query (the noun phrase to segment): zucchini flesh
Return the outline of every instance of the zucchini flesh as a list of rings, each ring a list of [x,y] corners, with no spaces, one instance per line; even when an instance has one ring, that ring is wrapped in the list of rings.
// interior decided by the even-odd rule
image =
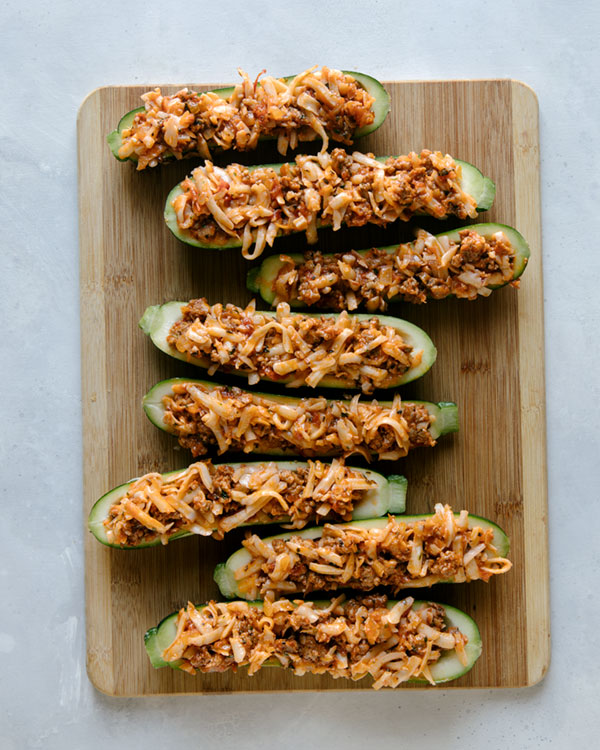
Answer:
[[[160,305],[148,307],[139,323],[140,328],[147,334],[158,349],[177,359],[206,369],[215,363],[204,357],[193,357],[181,352],[167,342],[167,337],[173,324],[181,318],[182,307],[188,303],[175,301]],[[435,346],[425,331],[410,322],[389,316],[366,314],[357,314],[352,316],[362,321],[377,317],[381,324],[395,328],[406,343],[416,352],[423,352],[419,363],[408,370],[399,378],[384,388],[393,388],[408,383],[422,376],[428,371],[435,361],[437,353]],[[319,387],[359,389],[360,385],[332,376],[326,376],[319,383]],[[295,379],[294,373],[287,376],[275,379],[261,376],[261,380],[283,383],[287,383]],[[221,371],[244,377],[248,375],[247,371],[239,370],[223,367]],[[310,317],[330,318],[339,316],[325,313],[310,313]],[[277,313],[271,311],[260,311],[262,315],[273,316]]]
[[[165,396],[172,395],[174,385],[187,383],[195,384],[208,389],[218,387],[219,383],[201,380],[185,378],[172,378],[158,383],[143,397],[143,407],[147,417],[155,426],[164,431],[174,433],[164,421],[164,407],[162,401]],[[429,430],[434,440],[443,435],[458,431],[459,427],[457,404],[450,402],[406,401],[403,403],[411,403],[423,405],[434,418]],[[300,399],[296,397],[262,393],[252,391],[253,395],[280,403],[295,403]],[[391,407],[391,402],[379,401],[382,406]],[[270,455],[279,455],[282,453],[273,451]]]
[[[512,280],[519,278],[525,269],[530,255],[529,247],[524,237],[515,229],[509,226],[497,223],[480,223],[458,228],[437,234],[436,237],[447,237],[452,241],[458,241],[460,232],[466,229],[472,230],[485,237],[490,237],[497,232],[501,231],[506,235],[515,251],[515,257],[514,272]],[[265,258],[260,265],[253,268],[247,274],[247,288],[254,293],[259,293],[267,303],[273,304],[275,297],[273,289],[273,284],[283,264],[278,253]],[[391,255],[397,251],[398,245],[375,248]],[[288,302],[292,308],[304,308],[306,304],[296,299]],[[302,254],[291,254],[290,256],[298,265],[304,261]],[[365,257],[369,249],[354,251]],[[490,289],[498,289],[506,284],[490,285]],[[401,298],[395,297],[390,300],[391,303],[400,302]],[[331,258],[333,254],[324,254],[324,258]]]
[[[390,98],[388,93],[378,80],[366,74],[352,71],[341,71],[353,77],[374,99],[372,107],[375,116],[373,123],[357,130],[354,134],[354,138],[361,138],[378,129],[383,123],[390,109]],[[134,155],[124,158],[119,157],[118,152],[122,144],[122,133],[131,126],[136,115],[144,111],[145,107],[141,106],[129,111],[121,118],[116,129],[107,135],[107,142],[113,155],[120,161],[128,161],[137,162],[137,157]],[[225,100],[234,92],[234,86],[216,89],[212,92]],[[275,136],[261,136],[259,140],[273,140]],[[197,152],[188,152],[185,157],[197,156]],[[287,82],[292,80],[296,76],[287,76],[283,80]],[[174,158],[169,155],[169,159]]]
[[[214,573],[214,579],[223,596],[230,599],[242,599],[246,598],[239,589],[234,573],[249,562],[252,556],[249,551],[242,546],[230,556],[225,563],[221,563],[216,566]],[[489,520],[469,514],[469,528],[476,526],[486,529],[491,528],[494,532],[493,543],[501,557],[505,557],[509,554],[510,545],[508,537],[502,529]],[[264,538],[265,543],[276,539],[288,540],[292,537],[298,537],[311,540],[320,538],[323,528],[313,527],[295,531],[289,531],[269,537]],[[360,520],[337,525],[343,527],[370,529],[384,528],[388,522],[388,517]],[[429,514],[400,516],[395,520],[407,523],[412,523],[430,518]],[[411,584],[406,584],[405,588],[419,587],[418,579]],[[439,582],[448,583],[454,583],[453,578]],[[460,515],[455,513],[456,518]]]
[[[482,212],[490,208],[493,202],[495,194],[495,185],[491,179],[483,175],[479,169],[470,163],[455,159],[455,163],[461,167],[462,173],[460,182],[462,190],[475,200],[478,212]],[[169,229],[180,241],[196,247],[219,250],[238,247],[242,246],[242,239],[232,237],[223,242],[215,243],[202,242],[192,237],[188,230],[179,229],[176,215],[172,203],[183,191],[179,182],[168,194],[164,210],[164,219]],[[273,168],[278,174],[282,164],[259,164],[247,167],[250,172],[263,168]],[[375,158],[380,162],[384,162],[390,157],[384,156],[379,156]],[[297,232],[286,232],[284,236]]]
[[[443,605],[445,612],[445,620],[449,627],[455,627],[468,638],[468,642],[465,648],[467,664],[463,665],[456,654],[452,652],[443,654],[437,662],[431,666],[430,671],[436,684],[451,681],[467,673],[473,666],[482,653],[482,646],[481,637],[475,621],[465,613],[449,605]],[[175,640],[177,611],[162,620],[159,625],[147,631],[144,638],[146,650],[153,668],[171,667],[178,670],[180,662],[166,662],[162,657],[163,651]],[[264,665],[277,667],[281,666],[277,660],[268,660]],[[414,601],[413,609],[418,609],[428,603],[423,601]],[[325,607],[329,605],[329,601],[318,601],[314,605]],[[425,684],[425,679],[411,679],[410,682]],[[387,601],[387,607],[392,608],[397,601]],[[253,606],[262,608],[262,602],[252,602]]]
[[[407,481],[404,476],[394,475],[386,477],[369,469],[348,467],[364,475],[376,483],[376,487],[364,493],[364,498],[354,507],[353,518],[357,520],[378,516],[384,516],[389,513],[395,514],[404,512],[405,508]],[[162,545],[159,538],[138,545],[124,546],[109,542],[104,522],[108,517],[110,507],[124,497],[133,479],[107,492],[95,503],[90,512],[88,520],[88,528],[98,541],[107,546],[119,549],[140,549]],[[277,466],[282,470],[287,469],[292,470],[306,466],[306,462],[298,461],[276,461]],[[181,530],[170,537],[169,542],[192,535],[191,531]],[[242,465],[250,466],[262,464],[266,462],[227,463],[235,470]],[[269,522],[261,521],[259,525],[286,523],[290,519],[280,518]],[[165,478],[179,474],[181,470],[166,473],[161,476]],[[249,522],[241,526],[257,526],[257,522]]]

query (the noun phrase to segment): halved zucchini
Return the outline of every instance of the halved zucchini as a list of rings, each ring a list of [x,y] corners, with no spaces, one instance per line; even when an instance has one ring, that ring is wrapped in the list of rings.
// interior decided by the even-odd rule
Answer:
[[[215,363],[204,357],[194,357],[188,356],[169,344],[167,338],[171,328],[182,317],[181,310],[187,303],[175,301],[148,307],[138,324],[160,350],[177,359],[206,369]],[[379,315],[359,314],[352,316],[362,320],[369,320],[376,316],[383,325],[395,328],[406,343],[416,352],[422,352],[421,360],[393,382],[388,383],[385,388],[394,388],[412,381],[424,375],[435,362],[437,352],[435,346],[425,331],[410,322],[389,316]],[[359,388],[360,386],[352,382],[331,376],[321,379],[318,386],[332,388]],[[287,383],[295,379],[296,373],[276,379],[265,377],[260,379],[281,383]],[[221,367],[220,370],[241,376],[248,376],[248,371]],[[339,316],[325,313],[316,313],[309,316],[319,318]],[[261,314],[275,317],[276,313],[271,311],[261,311]]]
[[[465,648],[467,665],[462,664],[455,652],[444,653],[437,662],[431,666],[430,672],[436,684],[443,683],[456,679],[470,671],[482,652],[482,645],[480,633],[474,620],[465,613],[449,605],[443,605],[445,612],[445,620],[448,626],[456,628],[467,637],[468,642]],[[181,662],[168,662],[163,659],[162,655],[174,640],[176,635],[176,621],[178,613],[174,612],[166,617],[155,627],[148,630],[144,637],[146,650],[153,668],[170,667],[177,670]],[[264,662],[264,666],[280,667],[280,663],[275,658]],[[415,601],[412,608],[417,610],[429,603],[423,601]],[[330,601],[319,601],[313,603],[318,607],[329,607]],[[390,610],[397,602],[392,600],[387,602],[387,606]],[[262,609],[262,602],[252,602],[252,606]],[[411,679],[410,682],[426,683],[425,679]]]
[[[495,194],[495,185],[492,180],[484,176],[474,165],[455,159],[456,164],[461,166],[462,172],[460,183],[463,191],[472,197],[477,205],[477,211],[481,212],[489,209],[493,202]],[[242,246],[242,239],[234,237],[228,239],[224,242],[214,243],[201,242],[193,237],[188,230],[180,229],[178,225],[175,211],[173,207],[173,202],[183,191],[179,182],[170,192],[165,203],[164,218],[169,229],[179,240],[192,246],[218,250]],[[250,172],[260,168],[271,168],[278,172],[283,164],[264,164],[247,167]],[[388,156],[377,156],[378,161],[385,162]]]
[[[349,467],[353,470],[359,472],[376,483],[376,487],[366,492],[360,503],[355,506],[352,517],[357,520],[390,514],[404,513],[405,507],[407,480],[401,475],[393,475],[386,477],[369,469]],[[88,528],[98,541],[108,546],[119,549],[137,549],[161,545],[161,540],[157,538],[151,541],[133,546],[123,546],[109,542],[106,533],[104,522],[108,517],[110,507],[121,500],[134,480],[133,479],[107,492],[95,503],[90,512],[88,520]],[[276,461],[279,470],[292,470],[306,466],[306,462],[296,461]],[[170,537],[169,541],[193,535],[190,531],[183,530]],[[235,470],[242,465],[255,466],[265,462],[227,463]],[[270,522],[276,524],[289,522],[289,518],[283,516]],[[164,479],[179,474],[180,470],[163,474]],[[251,522],[241,525],[246,526],[257,525]]]
[[[173,395],[173,385],[189,383],[196,384],[209,390],[221,385],[214,382],[185,378],[172,378],[158,383],[143,397],[143,407],[147,417],[155,426],[164,431],[172,434],[176,433],[164,422],[164,410],[163,398]],[[457,404],[450,402],[442,402],[436,403],[421,401],[407,401],[403,403],[413,403],[423,405],[434,418],[433,422],[430,426],[429,431],[434,440],[442,435],[458,431],[459,427]],[[296,397],[275,394],[257,393],[252,391],[253,395],[279,403],[288,404],[294,404],[300,400]],[[271,450],[268,455],[286,455],[282,450]],[[391,408],[392,402],[381,401],[382,405]],[[288,453],[294,453],[291,449]]]
[[[224,597],[232,599],[238,598],[242,599],[247,598],[239,588],[235,576],[236,572],[245,566],[253,558],[247,548],[241,547],[228,558],[226,562],[217,565],[214,572],[214,579]],[[469,528],[476,526],[486,529],[493,529],[494,533],[493,543],[497,550],[500,557],[505,557],[509,554],[510,545],[508,537],[502,529],[489,520],[469,514]],[[292,536],[311,540],[320,538],[322,534],[322,527],[313,527],[300,530],[292,530],[264,539],[265,543],[277,539],[289,540]],[[337,526],[367,529],[384,529],[388,522],[388,517],[353,521]],[[430,514],[399,516],[397,520],[407,524],[431,518]],[[421,588],[419,580],[415,579],[402,588]],[[453,583],[454,579],[445,579],[442,583]],[[461,514],[455,513],[455,518]]]
[[[341,71],[353,77],[375,100],[372,106],[375,117],[373,123],[358,130],[354,133],[354,138],[360,138],[378,129],[383,123],[389,111],[390,105],[390,98],[388,93],[380,82],[367,74],[350,71]],[[138,107],[123,115],[116,129],[107,136],[107,141],[113,155],[120,161],[130,161],[137,162],[137,157],[133,155],[124,159],[117,155],[122,144],[122,132],[126,129],[130,128],[136,115],[144,111],[144,107]],[[228,98],[234,92],[234,86],[215,89],[213,93],[224,99]],[[185,157],[197,156],[197,152],[188,152]],[[263,137],[259,140],[273,140],[274,136]],[[296,76],[287,76],[283,80],[290,81]]]
[[[447,237],[452,241],[458,241],[460,232],[467,228],[487,238],[500,231],[506,235],[515,251],[515,260],[514,273],[511,280],[517,279],[524,271],[530,255],[529,247],[523,236],[514,228],[497,223],[474,224],[440,233],[435,237]],[[253,268],[247,274],[247,288],[253,292],[259,293],[266,302],[273,304],[275,297],[273,286],[274,282],[283,264],[278,253],[265,258],[260,265]],[[398,245],[376,248],[391,255],[397,251]],[[296,308],[306,307],[304,303],[297,299],[289,301],[290,306]],[[299,265],[302,264],[304,259],[302,254],[293,254],[289,256]],[[365,256],[370,250],[366,249],[357,251],[359,255]],[[490,285],[490,288],[495,289],[505,285]],[[334,255],[325,253],[324,258],[329,259]],[[398,301],[398,298],[392,298],[390,302]]]

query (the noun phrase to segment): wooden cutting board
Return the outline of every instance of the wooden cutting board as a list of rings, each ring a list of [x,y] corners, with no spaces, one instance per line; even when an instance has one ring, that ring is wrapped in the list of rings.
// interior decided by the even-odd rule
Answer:
[[[471,672],[448,687],[513,687],[530,685],[542,679],[549,662],[549,623],[542,277],[539,193],[538,112],[535,94],[521,83],[507,80],[386,83],[393,107],[384,125],[359,145],[378,154],[399,154],[424,148],[437,149],[474,164],[497,183],[495,206],[481,218],[513,225],[530,241],[531,259],[519,290],[507,287],[475,302],[447,300],[420,307],[403,304],[392,312],[427,329],[438,349],[438,360],[429,374],[403,391],[403,396],[458,402],[462,429],[457,435],[444,437],[433,450],[423,450],[396,464],[382,462],[375,468],[390,473],[403,473],[409,478],[408,513],[430,512],[438,500],[495,520],[511,537],[513,571],[488,584],[440,586],[429,591],[430,598],[457,606],[474,616],[482,632],[483,654]],[[136,324],[147,305],[200,296],[243,305],[251,297],[244,285],[248,265],[236,249],[219,252],[195,249],[178,242],[166,228],[162,216],[167,191],[192,168],[191,160],[137,173],[132,165],[114,160],[104,138],[150,86],[103,87],[91,93],[81,106],[78,122],[80,229],[82,373],[84,444],[84,515],[106,490],[144,472],[180,469],[192,461],[190,455],[177,448],[175,439],[152,426],[141,410],[141,396],[161,378],[198,375],[197,369],[174,361],[155,349]],[[152,670],[143,647],[144,632],[182,604],[219,596],[212,578],[213,567],[239,545],[243,534],[234,532],[223,542],[203,538],[178,541],[165,548],[135,551],[113,550],[100,545],[85,528],[87,665],[91,682],[104,693],[123,696],[180,693],[291,690],[353,690],[369,688],[369,680],[355,683],[318,676],[296,677],[280,669],[265,669],[250,679],[244,672],[191,677],[171,669]],[[321,233],[320,247],[330,250],[387,244],[412,238],[413,224],[381,230],[370,228]],[[246,162],[278,161],[271,145],[245,158]],[[303,248],[302,236],[279,240],[275,250],[289,252]]]

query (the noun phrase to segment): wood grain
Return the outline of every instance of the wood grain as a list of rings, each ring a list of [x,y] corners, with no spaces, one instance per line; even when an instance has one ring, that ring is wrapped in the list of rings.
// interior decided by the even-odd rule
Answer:
[[[456,436],[443,438],[434,450],[417,452],[398,464],[381,463],[377,468],[389,473],[403,472],[409,479],[408,512],[429,512],[438,500],[496,520],[511,536],[514,569],[498,581],[432,588],[430,598],[457,606],[474,616],[481,630],[485,651],[473,671],[448,687],[511,687],[531,685],[543,677],[549,662],[549,619],[542,286],[537,102],[532,91],[517,81],[388,82],[393,108],[384,126],[361,143],[362,150],[398,154],[427,147],[441,150],[477,165],[497,183],[495,207],[481,218],[515,226],[529,240],[532,256],[519,291],[508,287],[474,303],[450,300],[419,307],[400,305],[392,312],[426,328],[438,348],[438,361],[429,374],[403,391],[403,396],[458,402],[462,429]],[[82,105],[78,122],[80,222],[82,369],[84,441],[84,514],[106,490],[148,470],[167,471],[185,466],[191,458],[145,419],[139,403],[144,393],[160,379],[177,375],[194,376],[198,371],[160,354],[136,326],[147,305],[200,296],[241,304],[250,298],[244,282],[248,265],[237,250],[205,251],[182,245],[170,235],[161,217],[167,191],[191,169],[190,161],[140,173],[113,158],[104,139],[123,113],[137,105],[145,87],[103,87],[91,93]],[[241,533],[232,533],[227,540],[186,539],[160,549],[125,551],[103,548],[85,529],[87,646],[88,673],[96,688],[112,695],[319,689],[353,690],[369,688],[367,683],[336,682],[326,676],[297,678],[281,670],[264,670],[251,679],[243,673],[195,677],[150,667],[143,645],[143,632],[189,599],[199,602],[219,594],[212,580],[213,566],[240,545]],[[320,247],[329,250],[387,244],[410,238],[415,226],[403,225],[381,230],[371,228],[321,233]],[[277,252],[303,249],[302,236],[278,240]],[[269,145],[244,160],[262,163],[278,160]]]

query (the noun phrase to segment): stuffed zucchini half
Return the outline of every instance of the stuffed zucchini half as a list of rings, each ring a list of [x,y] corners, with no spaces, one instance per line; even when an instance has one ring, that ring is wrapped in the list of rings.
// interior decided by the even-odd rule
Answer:
[[[473,300],[507,284],[516,285],[528,262],[530,251],[525,238],[514,228],[499,223],[481,223],[459,228],[434,235],[419,229],[416,240],[405,244],[334,254],[323,254],[319,251],[309,251],[305,254],[273,255],[248,272],[247,287],[271,304],[286,302],[293,308],[312,306],[334,310],[353,309],[363,305],[370,310],[385,310],[388,304],[403,301],[420,304],[450,296]]]
[[[159,88],[142,95],[144,106],[131,110],[122,117],[117,128],[106,137],[113,156],[122,161],[129,160],[137,163],[139,169],[155,166],[166,161],[199,155],[209,159],[212,150],[230,150],[245,151],[255,149],[259,141],[277,139],[278,149],[284,156],[289,146],[294,150],[300,142],[322,138],[325,148],[329,139],[347,144],[374,131],[381,126],[389,111],[389,95],[380,82],[366,74],[323,68],[280,79],[266,77],[261,81],[251,81],[246,73],[241,73],[242,81],[237,85],[199,94],[186,88],[171,96],[163,95]]]
[[[390,317],[366,315],[291,314],[289,305],[281,303],[275,312],[256,311],[254,301],[244,309],[233,305],[209,305],[204,298],[188,302],[173,302],[147,308],[139,324],[142,329],[159,349],[177,359],[208,369],[210,376],[218,370],[247,377],[250,386],[261,380],[285,383],[288,387],[315,386],[358,389],[367,394],[378,388],[393,388],[417,379],[427,372],[436,359],[436,350],[431,340],[423,330],[406,321]]]
[[[349,523],[287,532],[266,539],[255,535],[245,538],[242,547],[215,569],[214,578],[224,597],[254,600],[272,592],[275,596],[347,589],[369,591],[378,586],[384,586],[396,592],[402,589],[427,587],[437,583],[458,583],[489,579],[510,569],[508,537],[498,526],[485,519],[470,515],[465,511],[453,513],[450,507],[437,504],[433,515],[394,516],[353,521]]]
[[[406,478],[396,475],[387,477],[370,470],[346,466],[342,461],[335,460],[331,463],[289,461],[213,464],[209,461],[196,463],[183,470],[162,474],[150,473],[121,485],[107,493],[96,502],[89,515],[88,527],[97,540],[111,547],[133,549],[154,546],[194,534],[219,538],[236,527],[262,524],[285,523],[301,529],[309,522],[367,518],[405,512]]]
[[[458,430],[458,414],[456,404],[415,401],[401,401],[397,393],[392,402],[362,401],[358,395],[351,400],[328,400],[323,397],[301,398],[251,392],[206,381],[175,378],[158,383],[144,396],[143,405],[147,416],[157,427],[178,437],[180,444],[190,450],[195,457],[216,449],[221,454],[227,451],[254,452],[270,455],[294,454],[309,457],[360,454],[367,459],[394,460],[405,456],[411,448],[434,446],[438,436]]]
[[[342,596],[329,601],[303,602],[283,599],[252,602],[240,601],[223,603],[211,602],[203,606],[188,605],[165,619],[145,634],[145,646],[152,665],[156,668],[167,666],[190,673],[220,672],[247,665],[249,677],[265,666],[278,666],[290,669],[300,676],[306,673],[324,674],[356,680],[368,676],[373,678],[372,688],[397,687],[406,681],[439,684],[458,678],[470,670],[481,654],[482,646],[478,628],[470,617],[454,607],[414,600],[411,596],[399,601],[388,601],[386,596],[376,595],[347,600]]]
[[[337,149],[315,156],[298,155],[293,163],[244,167],[236,163],[220,169],[207,161],[173,189],[167,197],[164,216],[168,227],[178,239],[193,246],[216,249],[241,247],[244,258],[255,259],[280,236],[305,230],[308,244],[317,243],[317,227],[330,226],[335,230],[369,224],[384,226],[396,220],[407,221],[416,215],[424,214],[439,219],[455,216],[462,219],[473,218],[491,206],[495,195],[495,184],[474,166],[438,152],[424,151],[403,156],[381,157]]]

